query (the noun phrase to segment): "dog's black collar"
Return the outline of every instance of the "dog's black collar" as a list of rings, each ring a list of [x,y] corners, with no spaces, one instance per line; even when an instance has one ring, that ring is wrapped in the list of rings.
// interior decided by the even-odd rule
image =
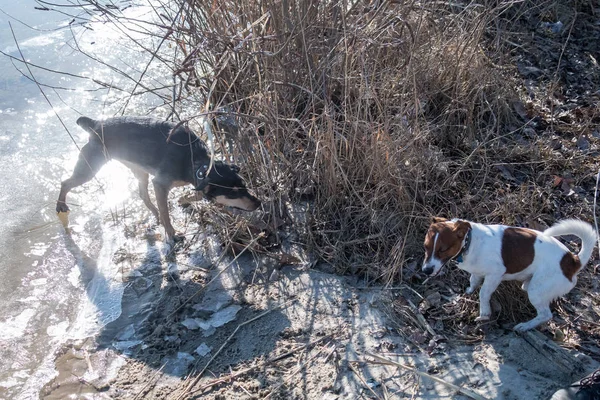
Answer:
[[[196,172],[196,176],[197,180],[201,181],[205,179],[209,166],[210,165],[204,165],[199,168],[198,168]]]
[[[465,260],[463,258],[464,254],[468,251],[470,245],[471,237],[471,233],[472,229],[469,229],[466,235],[465,241],[463,246],[457,255],[453,258],[457,263],[461,263]]]

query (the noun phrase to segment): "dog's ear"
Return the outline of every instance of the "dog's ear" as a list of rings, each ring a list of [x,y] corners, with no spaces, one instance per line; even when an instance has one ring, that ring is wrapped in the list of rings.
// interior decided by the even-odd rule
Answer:
[[[454,231],[459,238],[463,239],[471,227],[469,223],[465,221],[459,220],[454,223]]]
[[[446,218],[434,216],[434,217],[431,218],[431,223],[433,224],[443,222],[449,221]]]

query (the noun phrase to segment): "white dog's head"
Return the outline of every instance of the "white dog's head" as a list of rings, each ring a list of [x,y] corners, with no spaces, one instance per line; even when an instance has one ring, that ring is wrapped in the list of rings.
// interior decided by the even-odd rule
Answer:
[[[471,227],[468,222],[459,220],[448,220],[444,218],[437,217],[433,217],[432,222],[426,234],[424,242],[425,254],[422,270],[427,275],[437,274],[444,265],[450,260],[455,257],[461,252],[465,238]]]

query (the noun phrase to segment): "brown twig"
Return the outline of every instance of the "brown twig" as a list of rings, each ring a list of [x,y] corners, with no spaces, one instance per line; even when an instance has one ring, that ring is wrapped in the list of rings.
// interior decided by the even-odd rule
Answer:
[[[327,339],[331,338],[332,335],[327,335],[308,343],[297,347],[280,355],[270,358],[263,362],[253,366],[219,378],[212,381],[194,390],[189,392],[189,394],[193,394],[201,392],[216,385],[229,381],[253,371],[257,369],[261,369],[276,362],[286,358],[302,350],[310,348],[319,343]]]
[[[364,387],[370,391],[377,399],[382,400],[383,400],[381,396],[374,391],[368,383],[367,383],[359,372],[354,365],[357,362],[350,362],[348,365],[349,367],[354,373],[360,381]]]
[[[153,375],[149,380],[138,392],[134,397],[133,400],[137,400],[137,399],[142,397],[144,392],[152,385],[156,385],[157,380],[154,379],[162,372],[167,363],[165,362]]]
[[[420,371],[415,368],[411,367],[407,365],[390,360],[386,358],[370,352],[365,353],[374,358],[379,362],[384,364],[391,365],[410,371],[420,376],[425,377],[434,381],[445,385],[461,393],[466,396],[471,398],[475,400],[488,400],[487,398],[480,395],[468,389],[463,388],[446,381],[442,379]],[[366,362],[371,362],[367,360]]]
[[[276,310],[286,307],[290,304],[295,301],[295,299],[291,299],[256,316],[238,325],[236,328],[204,366],[193,380],[190,383],[187,379],[187,384],[181,394],[177,398],[177,400],[181,400],[191,393],[192,388],[199,382],[203,375],[206,370],[212,362],[220,353],[231,340],[237,333],[241,328],[255,321]]]

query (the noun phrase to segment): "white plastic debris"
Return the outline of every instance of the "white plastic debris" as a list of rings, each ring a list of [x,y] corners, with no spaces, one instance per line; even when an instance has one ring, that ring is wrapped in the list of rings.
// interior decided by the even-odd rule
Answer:
[[[237,314],[242,307],[239,305],[231,305],[222,309],[212,314],[210,318],[206,320],[199,318],[188,318],[181,322],[185,327],[191,330],[201,329],[206,331],[212,328],[217,328],[222,326],[234,320]]]
[[[205,343],[202,343],[201,345],[197,347],[195,351],[199,356],[203,357],[210,353],[212,349]]]

